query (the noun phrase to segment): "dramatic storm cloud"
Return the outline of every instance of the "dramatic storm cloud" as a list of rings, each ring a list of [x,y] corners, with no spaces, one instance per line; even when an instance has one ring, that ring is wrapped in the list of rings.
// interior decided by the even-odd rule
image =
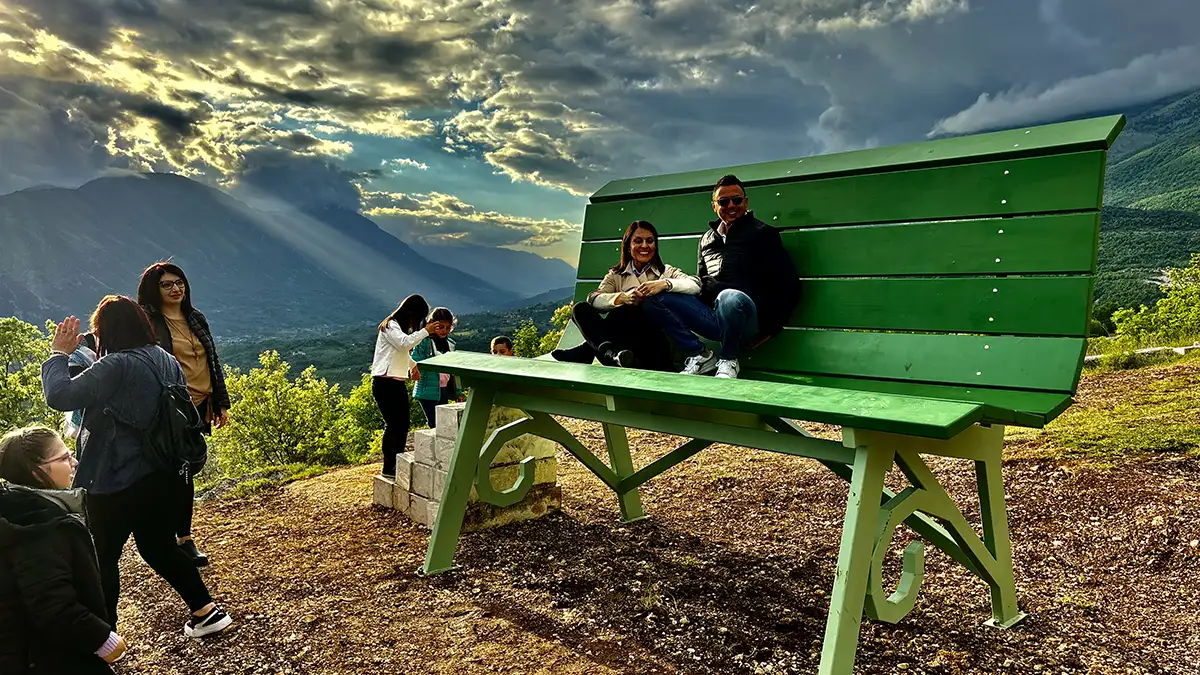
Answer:
[[[1133,105],[1200,87],[1200,1],[1179,0],[453,0],[437,4],[407,0],[0,0],[0,193],[42,183],[77,184],[111,169],[176,172],[225,187],[247,186],[359,207],[418,237],[463,239],[488,244],[534,246],[564,256],[574,245],[584,196],[614,178],[813,154],[1040,122]],[[284,175],[320,182],[327,193],[280,185]]]

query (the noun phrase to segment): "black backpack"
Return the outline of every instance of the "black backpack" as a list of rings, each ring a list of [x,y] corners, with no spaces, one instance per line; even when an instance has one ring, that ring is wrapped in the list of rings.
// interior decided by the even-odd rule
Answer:
[[[156,363],[145,353],[132,350],[124,353],[132,354],[149,366],[161,386],[157,409],[148,429],[133,424],[110,408],[105,408],[104,412],[116,421],[137,431],[141,437],[143,451],[156,469],[180,477],[186,484],[190,479],[192,467],[205,461],[207,447],[201,432],[204,427],[204,423],[184,384],[169,384],[164,380]]]

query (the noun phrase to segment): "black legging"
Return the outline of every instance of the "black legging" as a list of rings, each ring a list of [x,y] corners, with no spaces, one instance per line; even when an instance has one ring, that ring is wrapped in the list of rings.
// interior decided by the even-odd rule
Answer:
[[[661,329],[652,323],[640,307],[629,305],[619,306],[603,314],[589,303],[579,302],[572,308],[572,317],[587,343],[597,351],[605,343],[611,343],[616,350],[630,350],[637,356],[642,368],[650,370],[673,370],[673,363],[669,341]]]
[[[409,396],[405,381],[393,378],[374,376],[372,382],[372,395],[385,421],[385,427],[382,441],[383,461],[382,474],[393,477],[396,472],[396,454],[404,452],[411,423],[411,416]]]
[[[87,522],[95,544],[105,598],[113,627],[117,626],[117,607],[120,588],[119,562],[124,546],[131,534],[143,560],[178,593],[193,613],[213,601],[193,561],[177,546],[173,530],[176,524],[176,515],[170,508],[163,508],[179,491],[175,476],[152,474],[116,494],[88,494]]]

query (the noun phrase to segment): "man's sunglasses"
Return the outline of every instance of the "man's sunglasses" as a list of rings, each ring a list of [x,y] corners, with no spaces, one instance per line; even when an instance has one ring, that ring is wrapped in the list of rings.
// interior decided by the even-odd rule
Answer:
[[[741,205],[746,198],[739,196],[734,197],[723,197],[716,200],[721,207],[725,207],[731,204],[735,206]]]

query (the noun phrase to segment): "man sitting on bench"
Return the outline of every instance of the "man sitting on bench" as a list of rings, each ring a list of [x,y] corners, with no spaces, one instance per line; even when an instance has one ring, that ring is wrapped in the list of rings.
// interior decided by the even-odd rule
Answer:
[[[700,296],[660,293],[656,287],[644,285],[634,292],[643,300],[644,310],[687,355],[682,374],[705,374],[715,370],[718,378],[737,378],[740,370],[738,359],[745,347],[757,345],[779,333],[798,300],[798,276],[790,256],[784,248],[778,231],[752,216],[743,186],[735,175],[726,175],[716,182],[712,197],[712,208],[719,218],[710,222],[698,245],[698,274],[701,284]],[[706,348],[698,336],[721,343],[719,355]]]

